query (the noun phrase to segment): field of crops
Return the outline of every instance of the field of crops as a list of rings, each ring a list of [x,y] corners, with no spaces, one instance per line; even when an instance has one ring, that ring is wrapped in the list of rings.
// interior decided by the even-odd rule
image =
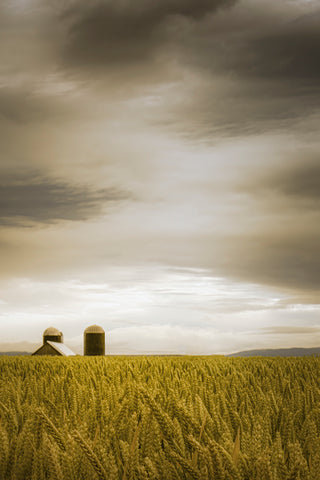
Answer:
[[[267,358],[177,357],[78,357],[71,358],[44,357],[0,357],[0,480],[59,480],[132,479],[275,480],[320,480],[320,358],[277,359]]]

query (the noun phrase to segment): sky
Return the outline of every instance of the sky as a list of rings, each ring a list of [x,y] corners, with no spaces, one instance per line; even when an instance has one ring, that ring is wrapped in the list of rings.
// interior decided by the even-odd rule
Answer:
[[[320,7],[317,0],[135,0],[51,0],[3,0],[0,5],[0,346],[1,350],[39,347],[44,329],[53,326],[63,331],[66,344],[81,352],[83,330],[90,324],[100,324],[106,331],[106,353],[222,354],[246,349],[320,346],[320,164],[319,160],[320,82]]]

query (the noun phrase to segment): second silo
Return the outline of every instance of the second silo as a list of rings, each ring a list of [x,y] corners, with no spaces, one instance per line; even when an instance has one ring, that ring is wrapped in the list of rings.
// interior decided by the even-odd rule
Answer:
[[[48,341],[58,342],[59,343],[63,343],[63,336],[62,332],[57,329],[53,327],[48,327],[43,333],[43,344],[44,344]]]
[[[86,328],[84,332],[84,356],[105,356],[105,332],[102,327],[97,325],[93,325]]]

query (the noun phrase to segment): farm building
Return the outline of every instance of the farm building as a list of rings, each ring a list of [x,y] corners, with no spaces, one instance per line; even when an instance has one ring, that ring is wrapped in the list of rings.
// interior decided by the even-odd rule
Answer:
[[[84,334],[84,356],[105,356],[105,332],[101,326],[95,325],[91,325],[85,329]]]
[[[57,329],[53,327],[48,327],[43,333],[43,343],[44,345],[46,341],[51,341],[61,343],[63,343],[63,336],[62,332]]]
[[[72,350],[63,344],[63,336],[62,332],[53,327],[48,327],[43,334],[43,344],[31,355],[41,355],[64,356],[72,356],[76,355]],[[84,356],[105,356],[105,331],[101,326],[95,325],[91,325],[84,330]]]
[[[75,356],[76,354],[69,348],[65,345],[58,342],[48,341],[35,351],[32,355],[47,355],[66,356]]]
[[[41,355],[62,356],[75,356],[76,354],[69,348],[63,344],[63,333],[53,327],[49,327],[44,331],[43,336],[43,345],[38,348],[32,355]]]

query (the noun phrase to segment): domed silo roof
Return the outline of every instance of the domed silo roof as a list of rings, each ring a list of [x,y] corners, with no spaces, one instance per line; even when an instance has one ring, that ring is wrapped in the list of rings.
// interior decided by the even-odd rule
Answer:
[[[44,336],[51,335],[61,335],[61,332],[57,329],[53,327],[48,327],[43,333]]]
[[[84,334],[89,333],[105,333],[104,329],[100,326],[96,325],[92,325],[92,326],[87,327],[84,332]]]
[[[84,356],[105,356],[105,333],[104,329],[100,326],[97,325],[93,325],[86,328],[84,332]]]
[[[58,342],[59,343],[63,343],[63,336],[62,332],[57,329],[53,327],[48,327],[43,333],[43,344],[44,344],[48,341]]]

